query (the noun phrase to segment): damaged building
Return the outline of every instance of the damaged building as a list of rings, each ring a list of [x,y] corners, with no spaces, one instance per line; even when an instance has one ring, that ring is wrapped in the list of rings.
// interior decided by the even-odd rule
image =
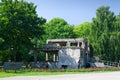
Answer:
[[[46,45],[43,46],[42,51],[44,51],[46,54],[47,67],[50,68],[81,68],[86,67],[90,59],[90,51],[89,42],[88,44],[87,39],[83,38],[80,38],[76,39],[51,39],[47,40]]]

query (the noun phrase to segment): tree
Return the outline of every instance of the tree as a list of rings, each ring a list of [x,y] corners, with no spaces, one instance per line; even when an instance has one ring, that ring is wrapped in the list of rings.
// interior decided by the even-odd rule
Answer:
[[[44,18],[40,17],[38,17],[38,16],[35,10],[36,10],[36,6],[32,3],[29,3],[22,0],[18,1],[20,0],[3,0],[1,1],[0,10],[0,37],[5,41],[0,45],[0,49],[4,50],[8,49],[12,49],[12,51],[14,55],[14,61],[16,61],[16,56],[18,52],[23,46],[27,48],[28,49],[33,48],[33,46],[31,42],[31,38],[32,39],[35,37],[40,38],[43,33],[44,35],[44,29],[42,25],[47,21]]]
[[[53,18],[52,20],[47,23],[46,22],[45,29],[46,34],[44,34],[41,41],[43,42],[41,42],[42,44],[41,45],[45,44],[47,39],[58,39],[71,38],[75,38],[75,35],[73,31],[74,30],[74,26],[73,25],[69,25],[64,19],[58,18]]]
[[[120,42],[120,12],[119,15],[116,16],[116,20],[114,21],[114,25],[112,29],[113,30],[110,35],[110,41],[111,45],[110,43],[111,48],[111,52],[114,54],[110,57],[114,58],[114,61],[119,61],[120,59],[120,52],[119,54],[120,50],[120,46],[119,48]]]
[[[112,44],[110,40],[112,39],[113,40],[112,36],[114,36],[114,32],[115,26],[114,28],[115,16],[113,11],[112,13],[109,9],[109,7],[101,6],[103,7],[98,8],[96,14],[96,18],[93,18],[92,26],[91,31],[90,43],[91,43],[94,50],[94,53],[97,53],[101,59],[111,60],[115,60],[114,57],[115,59],[115,54],[114,56],[115,52],[113,51],[113,47],[116,47],[116,45],[113,45],[114,41]]]
[[[74,28],[74,33],[75,33],[77,37],[82,38],[88,38],[90,33],[91,25],[91,23],[87,22],[85,22],[79,25]]]
[[[48,39],[52,39],[55,38],[53,39],[62,38],[68,38],[75,37],[72,35],[74,35],[73,31],[74,27],[68,24],[64,19],[58,18],[54,18],[45,25],[47,25],[46,28],[47,33],[48,37]]]

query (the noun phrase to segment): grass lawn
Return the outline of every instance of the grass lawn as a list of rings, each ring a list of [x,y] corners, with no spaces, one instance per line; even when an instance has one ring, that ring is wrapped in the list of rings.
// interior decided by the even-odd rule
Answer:
[[[15,71],[13,70],[8,70],[7,72],[3,71],[0,71],[0,78],[8,77],[15,76],[31,76],[44,75],[44,76],[48,75],[52,75],[65,74],[79,74],[83,73],[81,74],[85,73],[98,72],[107,72],[116,71],[120,71],[120,68],[103,68],[105,69],[101,68],[103,69],[99,68],[91,68],[87,69],[78,69],[80,70],[76,69],[46,69],[48,70],[44,69],[39,69],[35,70],[37,69],[29,70],[20,70],[15,73]]]
[[[24,72],[18,71],[15,73],[14,71],[10,72],[12,71],[8,72],[2,72],[4,71],[0,72],[0,78],[8,77],[15,76],[33,76],[42,75],[46,76],[47,75],[52,75],[65,74],[73,74],[82,73],[80,72]]]

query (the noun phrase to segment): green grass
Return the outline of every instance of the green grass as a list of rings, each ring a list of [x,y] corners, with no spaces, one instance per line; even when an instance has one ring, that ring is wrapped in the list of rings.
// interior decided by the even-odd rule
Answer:
[[[80,70],[76,69],[51,69],[45,70],[47,69],[43,69],[35,70],[37,69],[29,70],[28,69],[23,71],[24,70],[20,70],[15,73],[15,71],[14,70],[10,70],[6,72],[4,71],[0,71],[0,78],[8,77],[15,76],[31,76],[44,75],[44,76],[48,75],[52,75],[65,74],[80,74],[83,73],[81,74],[86,73],[96,72],[94,73],[99,72],[107,72],[116,71],[120,71],[120,68],[112,68],[114,69],[109,68],[105,69],[107,68],[102,69],[100,68],[93,68],[89,69],[78,69]]]
[[[77,73],[75,74],[80,73],[82,72],[25,72],[17,71],[16,74],[13,70],[12,72],[10,71],[11,72],[6,72],[2,71],[1,73],[0,71],[0,78],[8,77],[15,76],[33,76],[42,75],[46,76],[47,75],[52,75],[65,74],[74,74]]]

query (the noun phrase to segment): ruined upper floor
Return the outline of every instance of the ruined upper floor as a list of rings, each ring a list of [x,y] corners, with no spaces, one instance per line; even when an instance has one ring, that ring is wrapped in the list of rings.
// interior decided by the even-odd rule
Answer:
[[[46,43],[49,44],[45,46],[50,47],[55,47],[56,46],[61,48],[65,47],[64,48],[72,47],[73,48],[79,48],[86,49],[88,46],[89,45],[86,38],[80,38],[76,39],[48,39]]]

